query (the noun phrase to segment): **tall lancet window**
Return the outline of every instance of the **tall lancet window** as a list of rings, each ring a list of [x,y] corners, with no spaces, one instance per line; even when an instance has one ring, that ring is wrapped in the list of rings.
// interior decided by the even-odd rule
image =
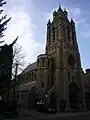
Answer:
[[[48,35],[48,42],[50,46],[51,38],[51,28],[49,28]]]
[[[69,42],[70,40],[70,28],[68,26],[67,31],[67,36]]]
[[[54,43],[55,39],[55,27],[52,27],[52,40]]]

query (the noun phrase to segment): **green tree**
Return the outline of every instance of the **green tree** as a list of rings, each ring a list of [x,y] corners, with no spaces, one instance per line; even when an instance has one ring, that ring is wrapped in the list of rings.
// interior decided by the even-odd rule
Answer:
[[[10,21],[11,17],[7,19],[7,13],[6,15],[2,15],[4,11],[2,8],[4,4],[5,5],[7,2],[4,0],[0,0],[0,37],[1,39],[4,35],[4,31],[8,28],[6,26],[9,21]],[[0,41],[0,42],[4,42],[2,41]]]
[[[9,94],[8,94],[9,91],[12,86],[11,77],[12,79],[12,71],[13,57],[13,46],[16,42],[18,38],[19,37],[17,37],[12,44],[7,45],[7,44],[4,45],[0,47],[0,95],[3,96],[6,92],[8,95],[7,96],[9,97]]]
[[[1,94],[2,94],[7,90],[4,90],[10,88],[11,75],[12,71],[12,60],[13,50],[11,45],[9,45],[5,44],[5,45],[1,47],[0,56],[0,90],[2,91]]]

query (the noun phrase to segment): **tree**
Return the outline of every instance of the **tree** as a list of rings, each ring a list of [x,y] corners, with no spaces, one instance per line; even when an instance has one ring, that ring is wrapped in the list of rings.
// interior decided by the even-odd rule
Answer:
[[[16,85],[18,81],[17,76],[18,73],[21,72],[25,64],[25,57],[23,53],[22,52],[22,46],[18,45],[19,44],[15,44],[13,48],[13,58],[12,71],[12,81],[13,93],[13,97],[15,97],[15,91]]]
[[[1,89],[0,94],[4,95],[2,94],[6,92],[4,91],[8,91],[6,90],[9,89],[11,84],[10,80],[11,81],[12,66],[12,60],[13,50],[11,45],[4,44],[6,45],[2,46],[1,45],[0,58],[0,91]]]
[[[1,17],[0,20],[0,37],[1,39],[4,35],[4,33],[3,32],[8,28],[6,26],[9,21],[10,21],[11,17],[7,19],[7,15],[5,15]],[[0,0],[0,6],[2,9],[3,5],[5,5],[7,2],[3,0]],[[4,11],[5,10],[0,9],[0,13],[1,15]],[[0,41],[0,42],[4,42],[5,41]]]
[[[8,98],[9,96],[9,91],[12,86],[11,77],[12,79],[12,70],[13,56],[13,46],[16,42],[18,38],[18,36],[13,42],[13,43],[8,45],[6,44],[2,46],[0,46],[0,95],[2,95],[3,96],[6,92],[7,94]]]
[[[12,70],[13,68],[12,73],[12,77],[13,75],[12,79],[14,77],[15,73],[16,66],[18,63],[18,73],[20,73],[23,69],[25,65],[25,56],[22,49],[22,45],[21,47],[20,45],[16,43],[13,47],[13,63]]]

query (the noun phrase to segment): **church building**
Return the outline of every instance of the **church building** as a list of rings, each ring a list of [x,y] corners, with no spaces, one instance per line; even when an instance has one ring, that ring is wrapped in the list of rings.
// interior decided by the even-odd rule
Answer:
[[[66,102],[66,108],[68,109],[72,108],[74,102],[76,108],[85,109],[85,94],[83,80],[83,71],[81,65],[80,54],[77,41],[76,34],[75,23],[73,19],[69,20],[68,17],[68,12],[65,10],[61,10],[63,9],[59,6],[58,10],[53,12],[53,20],[51,21],[49,20],[47,24],[46,43],[45,53],[37,56],[37,61],[34,63],[26,67],[26,68],[18,77],[19,80],[18,81],[17,90],[19,93],[22,92],[24,97],[24,94],[26,89],[27,97],[28,99],[29,93],[31,88],[35,88],[34,91],[35,89],[34,93],[36,93],[37,99],[45,102],[57,104],[57,108],[61,100],[67,101]],[[26,104],[26,106],[28,106],[30,102],[25,96]],[[33,94],[30,98],[31,100],[32,98]],[[23,85],[21,87],[21,84],[25,84]],[[30,83],[30,88],[29,86]],[[32,87],[31,85],[32,83]],[[26,88],[25,86],[26,84]]]

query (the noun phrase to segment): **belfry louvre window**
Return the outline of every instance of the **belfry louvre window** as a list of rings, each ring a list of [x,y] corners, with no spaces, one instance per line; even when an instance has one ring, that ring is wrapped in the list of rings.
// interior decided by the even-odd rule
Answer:
[[[55,27],[52,27],[52,36],[54,42],[55,40]]]

